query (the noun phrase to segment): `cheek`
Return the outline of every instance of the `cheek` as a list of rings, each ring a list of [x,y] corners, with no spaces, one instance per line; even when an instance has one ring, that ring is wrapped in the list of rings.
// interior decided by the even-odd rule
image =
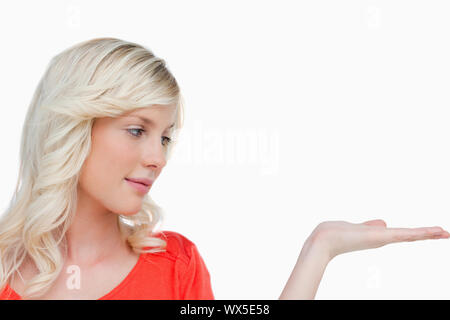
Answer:
[[[134,145],[125,139],[116,136],[105,137],[99,140],[93,140],[91,152],[87,161],[86,171],[87,171],[100,183],[104,185],[110,184],[114,184],[114,181],[120,181],[127,175],[130,170],[133,170],[133,162],[135,161],[137,154],[137,149],[132,147]]]
[[[136,162],[138,158],[138,148],[134,143],[125,137],[121,137],[119,133],[114,135],[103,135],[92,140],[91,152],[85,162],[80,177],[80,185],[84,191],[88,193],[93,198],[100,202],[111,211],[123,214],[133,214],[140,210],[140,198],[132,196],[124,178],[132,173],[136,166]]]

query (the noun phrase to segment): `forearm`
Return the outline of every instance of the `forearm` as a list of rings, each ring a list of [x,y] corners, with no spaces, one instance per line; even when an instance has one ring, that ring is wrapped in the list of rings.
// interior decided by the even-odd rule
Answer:
[[[319,243],[308,238],[303,247],[293,270],[279,298],[281,300],[291,300],[314,299],[317,290],[327,265],[330,259],[323,247]]]

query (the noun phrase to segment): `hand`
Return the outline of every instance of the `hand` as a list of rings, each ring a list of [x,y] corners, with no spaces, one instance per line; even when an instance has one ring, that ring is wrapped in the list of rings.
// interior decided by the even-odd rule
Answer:
[[[450,237],[450,233],[439,227],[405,228],[387,228],[385,223],[382,219],[372,220],[357,224],[343,221],[328,221],[320,223],[314,230],[309,238],[315,243],[319,243],[321,248],[325,248],[326,253],[329,255],[329,260],[340,254],[347,252],[380,247],[390,243],[422,240],[431,239],[446,239]]]

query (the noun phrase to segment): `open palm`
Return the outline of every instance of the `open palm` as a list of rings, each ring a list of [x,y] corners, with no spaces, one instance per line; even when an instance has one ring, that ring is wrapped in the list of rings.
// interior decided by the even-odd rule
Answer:
[[[450,237],[450,233],[439,227],[403,228],[388,228],[385,222],[380,219],[367,221],[362,223],[351,223],[343,221],[328,221],[320,223],[314,230],[310,237],[319,242],[327,248],[331,259],[340,254],[347,252],[380,247],[390,243],[422,240],[431,239],[444,239]]]

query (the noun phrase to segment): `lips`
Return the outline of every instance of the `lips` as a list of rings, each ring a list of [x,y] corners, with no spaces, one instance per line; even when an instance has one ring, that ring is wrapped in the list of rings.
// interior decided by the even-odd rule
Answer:
[[[130,179],[126,178],[123,180],[126,180],[130,187],[131,187],[143,195],[147,193],[151,187],[151,182],[149,186],[145,184],[140,182],[136,182]]]
[[[141,184],[148,187],[149,186],[151,186],[153,182],[152,180],[144,178],[125,178],[125,180],[126,180],[137,183]]]

